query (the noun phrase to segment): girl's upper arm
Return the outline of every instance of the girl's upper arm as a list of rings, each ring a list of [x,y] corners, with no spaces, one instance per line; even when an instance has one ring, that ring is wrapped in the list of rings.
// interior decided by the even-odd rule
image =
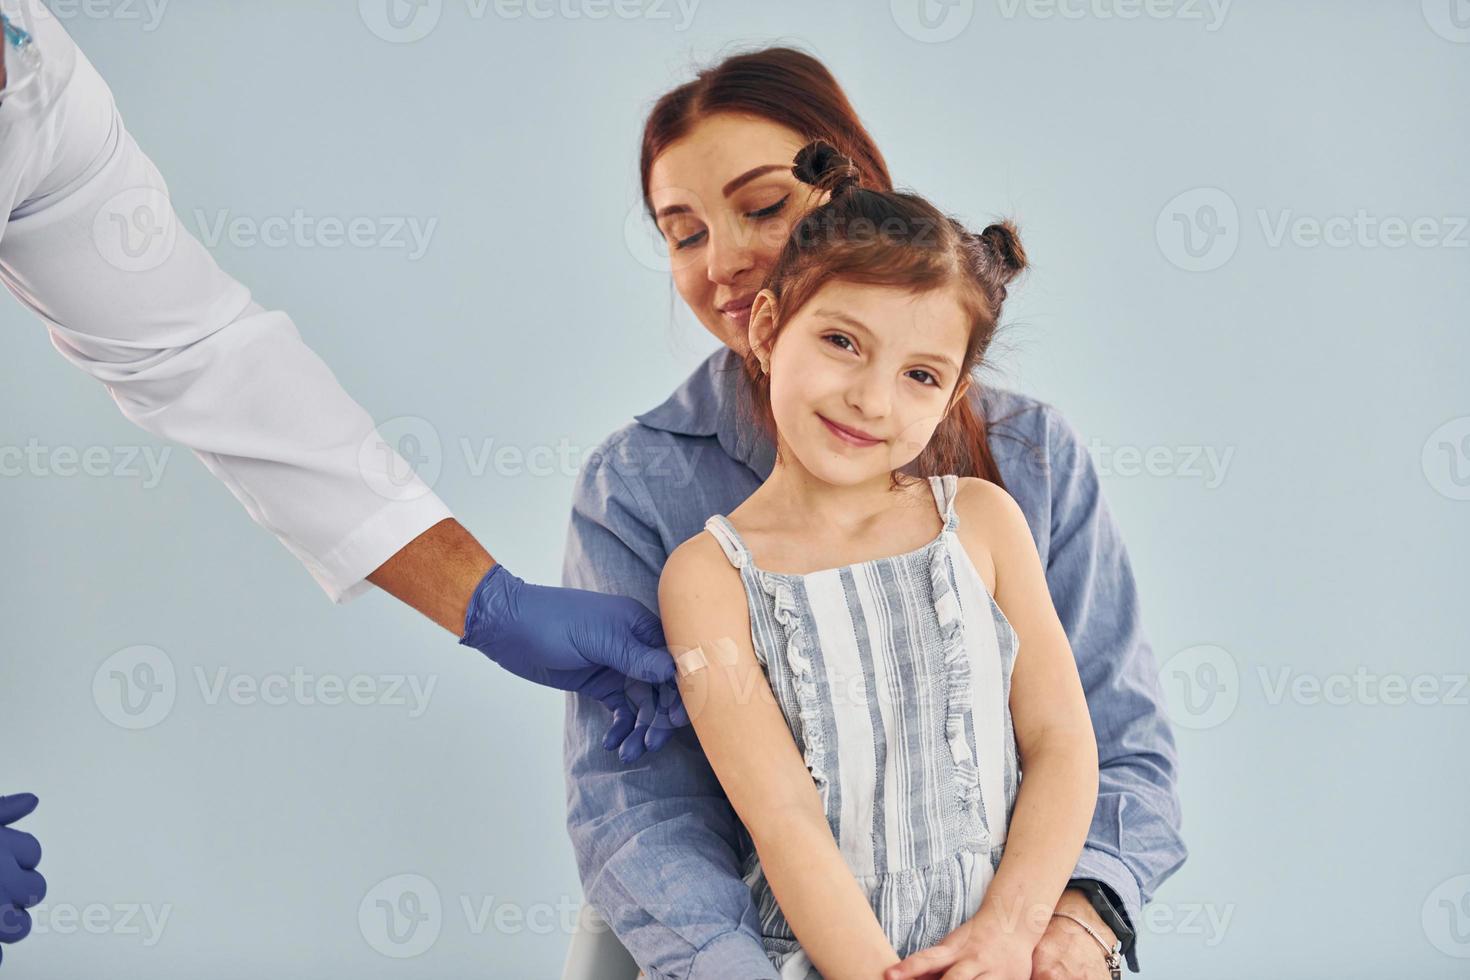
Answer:
[[[666,562],[659,585],[659,603],[667,646],[678,667],[677,683],[699,741],[728,798],[758,845],[794,818],[825,822],[825,815],[813,781],[753,649],[749,614],[740,575],[726,560],[717,541],[702,532],[676,549]]]
[[[1003,488],[979,478],[962,479],[955,505],[962,511],[961,526],[973,528],[988,550],[995,569],[994,600],[1017,633],[1019,643],[1011,680],[1011,705],[1017,740],[1022,750],[1051,731],[1069,738],[1081,730],[1093,733],[1086,700],[1068,638],[1053,605],[1042,563],[1022,509]]]

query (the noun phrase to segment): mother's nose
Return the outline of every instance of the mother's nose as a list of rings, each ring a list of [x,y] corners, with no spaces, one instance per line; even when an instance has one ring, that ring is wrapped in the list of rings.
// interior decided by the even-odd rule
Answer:
[[[707,250],[708,276],[712,282],[724,285],[735,285],[743,278],[748,278],[758,264],[756,247],[748,234],[742,234],[740,230],[710,228]]]

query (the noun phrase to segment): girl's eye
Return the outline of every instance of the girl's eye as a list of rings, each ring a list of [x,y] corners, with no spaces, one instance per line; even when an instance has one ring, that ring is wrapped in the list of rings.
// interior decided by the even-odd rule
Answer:
[[[747,216],[756,219],[762,219],[774,216],[779,213],[784,207],[789,199],[789,195],[782,198],[770,205],[752,212],[748,212]]]
[[[844,342],[850,345],[851,343],[850,339],[839,333],[833,333],[822,336],[824,340],[832,341],[834,338],[838,341]],[[840,344],[833,344],[844,350],[853,350],[852,346],[843,346]]]
[[[702,230],[701,231],[681,239],[674,240],[674,249],[684,249],[698,243],[701,238],[705,236],[706,232]]]
[[[921,383],[927,385],[939,386],[938,379],[933,376],[930,372],[922,369],[916,369],[910,373],[910,377],[921,374],[924,378],[915,378]]]

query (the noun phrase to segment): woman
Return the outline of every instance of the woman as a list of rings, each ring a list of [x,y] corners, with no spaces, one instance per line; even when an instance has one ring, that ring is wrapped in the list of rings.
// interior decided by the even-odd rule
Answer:
[[[796,219],[826,198],[812,193],[790,171],[795,153],[810,140],[825,139],[854,161],[869,187],[892,189],[884,159],[832,75],[815,59],[794,49],[772,48],[730,57],[659,99],[645,125],[640,168],[646,210],[667,243],[675,289],[722,346],[667,401],[610,435],[584,466],[576,487],[563,584],[630,596],[656,609],[659,575],[669,554],[715,514],[733,511],[771,473],[775,448],[751,426],[740,373],[751,303]],[[1107,977],[1108,952],[1119,942],[1134,970],[1133,926],[1147,897],[1185,860],[1175,788],[1175,750],[1158,691],[1154,658],[1142,633],[1131,568],[1082,441],[1050,405],[977,383],[969,389],[990,450],[969,460],[960,475],[1000,479],[1022,507],[1045,565],[1049,590],[1076,657],[1099,747],[1100,792],[1086,846],[1033,958],[1034,970],[1064,969],[1072,976]],[[756,855],[690,728],[677,729],[660,752],[616,756],[602,747],[608,709],[585,699],[569,696],[565,729],[570,830],[587,898],[650,977],[777,977],[761,945],[762,924],[747,883]],[[644,716],[648,744],[658,745],[670,731]],[[900,965],[904,976],[924,976],[922,951]]]

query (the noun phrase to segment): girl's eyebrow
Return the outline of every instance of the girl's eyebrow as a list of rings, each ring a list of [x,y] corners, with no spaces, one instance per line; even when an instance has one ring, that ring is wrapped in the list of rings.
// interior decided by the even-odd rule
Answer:
[[[733,178],[722,187],[722,196],[728,197],[741,187],[753,180],[770,172],[790,169],[790,165],[776,164],[768,164],[755,167]],[[693,210],[687,205],[675,204],[656,210],[655,219],[675,214],[689,213]]]
[[[860,321],[847,314],[840,311],[827,309],[817,309],[813,315],[819,317],[825,317],[838,320],[871,338],[874,336],[872,331]],[[958,372],[958,367],[953,358],[945,354],[919,352],[913,356],[946,364]]]

